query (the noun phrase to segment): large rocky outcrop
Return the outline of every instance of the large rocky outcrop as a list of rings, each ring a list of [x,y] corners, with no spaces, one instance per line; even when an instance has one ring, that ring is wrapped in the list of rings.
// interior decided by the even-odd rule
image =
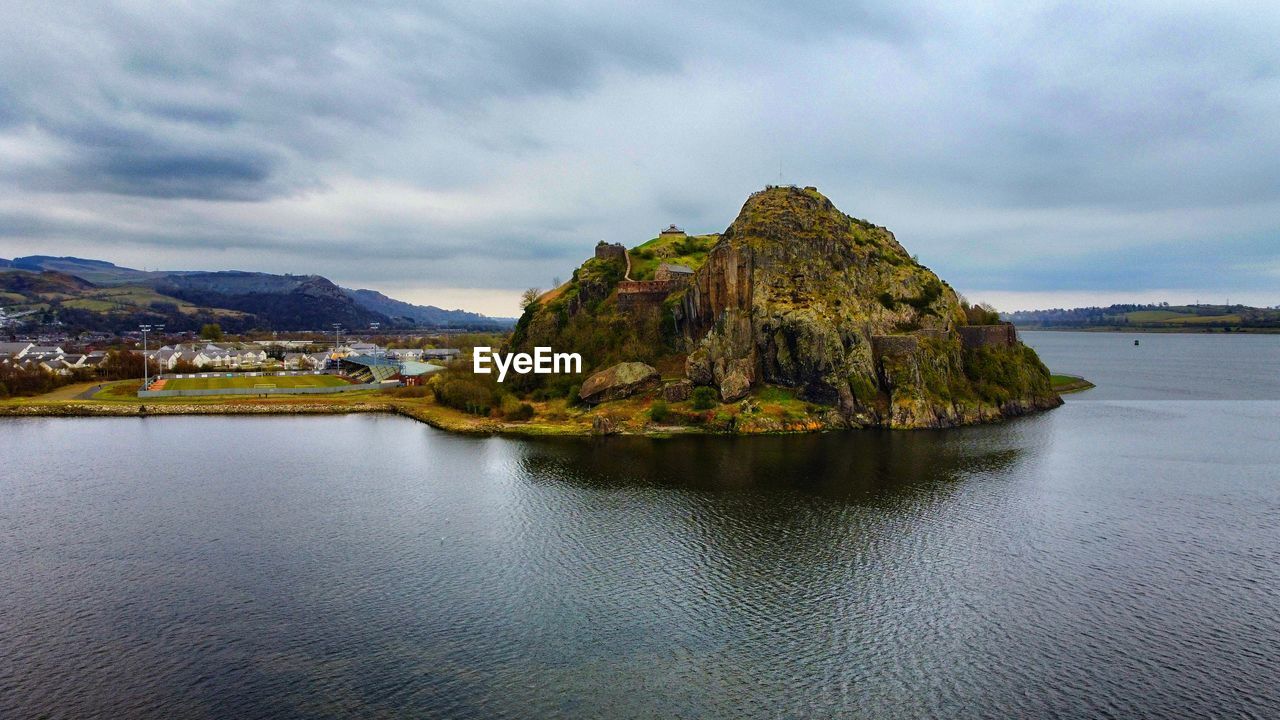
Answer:
[[[996,419],[1061,404],[1036,354],[1019,342],[1011,325],[969,325],[985,315],[967,308],[949,286],[910,255],[889,230],[844,214],[814,188],[772,187],[751,195],[725,233],[685,243],[656,238],[630,251],[633,269],[677,256],[695,271],[691,282],[650,303],[620,303],[625,263],[614,250],[586,261],[567,283],[530,304],[514,330],[509,349],[527,352],[539,345],[582,354],[587,373],[609,368],[585,381],[579,395],[591,404],[658,389],[657,376],[634,385],[616,380],[618,365],[640,360],[663,369],[669,379],[682,367],[689,386],[713,386],[725,403],[741,400],[765,385],[794,389],[799,402],[772,407],[773,421],[758,413],[738,413],[735,427],[763,427],[776,420],[779,427],[942,427]],[[683,402],[692,388],[670,384],[669,402]],[[522,380],[537,384],[543,377],[530,375]]]
[[[1012,329],[962,335],[957,329],[967,323],[964,309],[953,290],[908,254],[889,230],[844,215],[813,188],[770,188],[752,195],[699,269],[674,318],[689,349],[685,375],[695,384],[716,386],[724,398],[743,396],[742,385],[764,383],[797,388],[804,399],[836,408],[844,422],[852,426],[939,427],[978,421],[1061,403],[1050,388],[1048,374],[1032,352],[1015,341],[1005,345],[985,343],[966,349],[964,337],[1004,337]]]

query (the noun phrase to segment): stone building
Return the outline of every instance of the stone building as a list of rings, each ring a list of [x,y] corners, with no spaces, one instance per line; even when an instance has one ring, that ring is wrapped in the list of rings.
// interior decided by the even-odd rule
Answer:
[[[619,243],[608,243],[601,241],[595,246],[595,258],[601,260],[618,260],[625,263],[626,257],[626,251],[624,246]]]
[[[658,266],[655,272],[654,279],[660,281],[674,281],[683,283],[687,283],[693,276],[693,270],[685,265],[675,264],[663,263]]]

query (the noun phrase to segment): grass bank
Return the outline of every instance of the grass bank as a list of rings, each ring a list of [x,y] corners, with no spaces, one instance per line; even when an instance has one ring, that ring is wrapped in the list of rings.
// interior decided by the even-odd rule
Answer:
[[[1053,374],[1051,377],[1051,385],[1053,390],[1060,394],[1064,394],[1083,391],[1095,387],[1095,385],[1081,377],[1072,375],[1060,374]]]

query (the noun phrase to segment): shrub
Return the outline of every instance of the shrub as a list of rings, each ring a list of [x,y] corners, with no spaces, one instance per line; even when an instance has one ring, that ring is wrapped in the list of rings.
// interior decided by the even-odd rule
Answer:
[[[497,402],[495,388],[491,387],[476,376],[468,372],[444,371],[435,375],[431,388],[436,400],[443,405],[477,415],[488,415]]]
[[[701,241],[693,237],[687,237],[673,244],[673,249],[678,255],[685,256],[695,255],[707,251],[708,247]]]
[[[535,411],[532,405],[528,403],[521,403],[512,411],[505,413],[505,417],[509,420],[516,421],[526,421],[534,417]]]
[[[650,408],[649,413],[651,420],[655,422],[663,422],[668,419],[670,413],[668,405],[665,400],[659,399],[654,401]]]
[[[692,400],[692,408],[696,410],[708,410],[714,408],[718,403],[718,395],[715,389],[704,386],[693,389],[691,398]]]
[[[926,282],[919,295],[905,300],[905,302],[914,308],[919,311],[923,311],[927,308],[942,295],[943,289],[939,281],[931,278]]]
[[[966,302],[962,302],[962,308],[966,317],[966,320],[969,325],[995,325],[1001,322],[999,314],[994,307],[987,304],[970,305]]]

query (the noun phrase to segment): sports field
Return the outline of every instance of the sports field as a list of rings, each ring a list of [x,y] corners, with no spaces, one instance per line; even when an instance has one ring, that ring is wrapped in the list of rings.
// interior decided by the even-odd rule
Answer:
[[[163,387],[153,389],[174,390],[194,390],[267,387],[272,386],[279,388],[314,387],[329,387],[350,384],[345,379],[330,375],[266,376],[246,376],[234,375],[229,377],[221,376],[172,379],[166,380]]]

